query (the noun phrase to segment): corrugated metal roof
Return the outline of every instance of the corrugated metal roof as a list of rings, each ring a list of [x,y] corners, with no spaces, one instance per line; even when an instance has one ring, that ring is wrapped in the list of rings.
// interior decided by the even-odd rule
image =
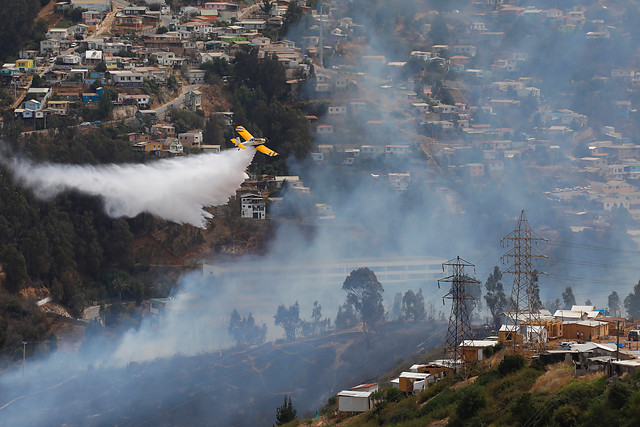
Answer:
[[[354,397],[367,398],[373,393],[371,392],[356,391],[350,390],[344,390],[340,392],[339,391],[338,396],[345,397]]]

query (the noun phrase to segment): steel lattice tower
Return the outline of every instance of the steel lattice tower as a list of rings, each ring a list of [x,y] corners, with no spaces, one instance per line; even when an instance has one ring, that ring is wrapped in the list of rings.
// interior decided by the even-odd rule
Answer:
[[[510,303],[510,313],[509,317],[516,331],[514,339],[514,349],[517,338],[517,328],[523,323],[529,326],[537,325],[541,326],[539,309],[541,308],[540,301],[535,289],[534,279],[533,260],[547,257],[534,252],[533,245],[546,240],[534,234],[530,227],[523,210],[520,216],[515,230],[501,240],[501,247],[512,247],[509,251],[501,257],[503,264],[513,264],[504,272],[513,275],[513,284]]]
[[[480,282],[464,273],[465,267],[474,267],[474,265],[458,257],[442,264],[443,271],[449,266],[452,274],[442,279],[437,280],[439,288],[441,283],[451,283],[451,288],[447,294],[443,297],[443,303],[445,298],[452,300],[452,304],[445,346],[445,358],[454,360],[454,373],[458,364],[462,357],[460,346],[462,342],[471,338],[471,328],[467,301],[474,299],[473,295],[466,289],[466,285],[480,283]]]

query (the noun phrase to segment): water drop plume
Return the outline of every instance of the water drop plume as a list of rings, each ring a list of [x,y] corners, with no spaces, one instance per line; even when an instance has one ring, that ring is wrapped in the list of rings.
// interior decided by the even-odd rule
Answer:
[[[112,217],[133,217],[143,212],[180,224],[186,223],[203,229],[212,215],[204,208],[225,204],[247,177],[245,170],[251,162],[255,153],[254,148],[244,150],[228,150],[221,153],[210,153],[167,159],[141,164],[114,164],[95,166],[59,164],[38,164],[20,157],[10,158],[0,155],[0,163],[12,171],[15,179],[19,184],[32,190],[38,198],[48,200],[65,191],[73,190],[102,198],[105,212]]]

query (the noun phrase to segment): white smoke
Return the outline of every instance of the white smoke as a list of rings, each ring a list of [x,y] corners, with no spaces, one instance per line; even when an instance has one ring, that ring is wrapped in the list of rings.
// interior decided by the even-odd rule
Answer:
[[[11,169],[17,181],[22,185],[33,190],[36,196],[42,199],[50,199],[64,191],[73,190],[103,198],[105,212],[112,217],[133,217],[143,212],[180,224],[186,223],[203,229],[212,215],[204,208],[225,204],[247,177],[245,170],[251,162],[256,149],[250,148],[245,150],[228,150],[218,154],[213,153],[161,160],[144,164],[101,165],[97,166],[54,164],[37,164],[22,158],[7,159],[0,156],[0,163]]]

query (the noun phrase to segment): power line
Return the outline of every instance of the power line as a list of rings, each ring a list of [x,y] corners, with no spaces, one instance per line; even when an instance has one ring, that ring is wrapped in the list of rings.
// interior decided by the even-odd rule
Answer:
[[[599,246],[583,244],[571,243],[559,241],[549,240],[546,242],[551,245],[561,246],[566,247],[570,247],[582,249],[603,251],[606,252],[622,253],[626,253],[635,255],[640,256],[640,251],[636,250],[629,250]]]

